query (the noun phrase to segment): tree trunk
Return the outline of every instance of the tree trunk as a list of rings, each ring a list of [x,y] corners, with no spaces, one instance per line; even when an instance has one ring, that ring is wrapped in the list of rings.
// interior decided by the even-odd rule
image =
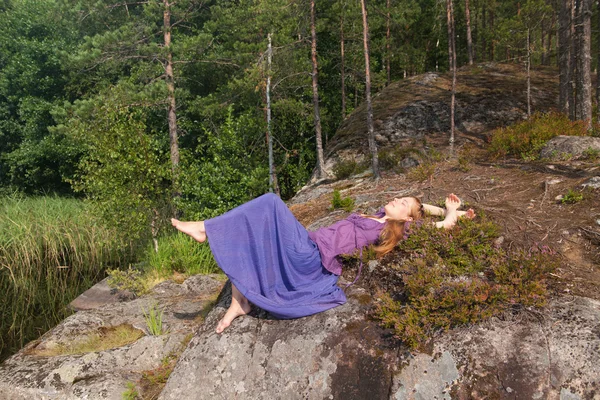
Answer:
[[[170,154],[172,169],[173,180],[175,187],[177,182],[178,172],[178,167],[180,159],[179,154],[177,126],[176,109],[176,104],[172,55],[171,44],[171,25],[170,20],[171,16],[170,9],[171,6],[168,0],[164,0],[163,24],[164,34],[164,44],[167,54],[167,58],[165,68],[166,81],[168,94],[168,120],[170,144]],[[175,189],[175,195],[177,195],[177,189]]]
[[[450,115],[450,137],[449,142],[451,146],[453,145],[455,138],[454,139],[455,131],[455,100],[456,78],[456,59],[455,42],[454,38],[455,34],[454,27],[453,4],[452,0],[446,0],[447,9],[448,47],[450,62],[450,68],[452,72],[451,100]]]
[[[271,123],[271,101],[270,97],[271,75],[272,49],[272,36],[270,32],[268,35],[267,64],[267,73],[266,96],[266,105],[267,133],[268,152],[269,172],[269,191],[271,192],[275,191],[278,192],[275,186],[276,179],[275,176],[273,149],[273,145]]]
[[[577,66],[577,43],[575,29],[576,22],[575,19],[575,0],[568,0],[570,5],[570,45],[569,76],[569,89],[568,93],[569,99],[569,116],[571,120],[576,120],[576,113],[575,78]]]
[[[547,47],[546,52],[547,57],[546,58],[546,64],[544,65],[550,65],[551,58],[552,54],[552,43],[553,35],[555,27],[556,19],[556,14],[553,10],[550,26],[548,33]]]
[[[531,31],[528,27],[527,32],[527,66],[526,64],[527,72],[527,112],[528,118],[531,117],[531,76],[530,72],[531,66]]]
[[[485,61],[486,52],[487,46],[486,36],[485,36],[487,32],[486,21],[486,3],[483,4],[482,13],[482,28],[480,33],[481,41],[480,62]]]
[[[472,39],[471,28],[471,20],[470,15],[469,0],[465,0],[465,11],[466,21],[467,37],[468,57],[469,61],[469,65],[473,65],[474,59]]]
[[[490,61],[494,61],[495,53],[495,47],[494,32],[495,14],[494,10],[493,5],[489,11],[490,24],[489,29],[492,34],[492,39],[490,45]]]
[[[386,5],[387,9],[386,20],[386,65],[387,79],[386,86],[391,83],[391,64],[390,37],[391,39],[390,30],[390,0],[387,0]]]
[[[315,23],[315,0],[311,0],[311,34],[312,38],[311,51],[312,64],[313,68],[312,75],[313,102],[314,110],[314,118],[316,138],[317,156],[317,174],[319,179],[325,178],[323,149],[322,142],[322,137],[320,115],[319,106],[318,83],[317,45],[317,41]]]
[[[372,166],[374,178],[379,180],[380,174],[378,164],[378,158],[376,142],[375,143],[374,129],[373,114],[371,100],[370,60],[369,57],[369,34],[368,25],[367,10],[365,2],[367,0],[361,0],[362,15],[363,23],[363,35],[364,47],[366,84],[365,88],[366,96],[368,140],[370,153],[372,157]]]
[[[596,92],[596,96],[597,118],[597,123],[600,124],[600,35],[598,35],[599,38],[597,42],[597,60],[596,75],[597,79]],[[600,0],[598,0],[597,4],[598,16],[598,27],[600,27]]]
[[[588,130],[590,130],[592,126],[591,84],[591,0],[577,0],[577,27],[578,51],[577,58],[578,62],[577,69],[576,89],[577,95],[577,119],[584,121]]]
[[[345,3],[342,7],[340,22],[340,34],[341,68],[341,100],[342,122],[346,117],[346,109],[345,76],[345,59],[344,36],[344,9]]]
[[[541,43],[541,51],[542,49],[541,56],[541,65],[545,65],[546,63],[546,48],[544,44],[545,36],[546,36],[545,27],[544,21],[542,20],[540,25],[541,35],[541,39],[540,37]]]

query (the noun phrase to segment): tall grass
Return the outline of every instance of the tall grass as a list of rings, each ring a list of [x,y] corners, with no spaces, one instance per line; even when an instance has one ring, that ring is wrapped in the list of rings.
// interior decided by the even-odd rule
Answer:
[[[147,264],[147,272],[154,271],[159,275],[163,276],[167,276],[176,272],[187,275],[204,274],[219,272],[220,270],[214,259],[208,243],[198,243],[188,236],[181,233],[166,236],[159,238],[158,252],[155,251],[153,247],[149,246],[145,254],[144,259]]]
[[[127,261],[130,254],[126,248],[114,240],[115,235],[109,230],[95,223],[88,213],[85,204],[79,200],[54,197],[28,198],[14,196],[0,198],[0,292],[4,295],[0,307],[0,361],[65,318],[70,312],[66,306],[72,300],[103,277],[107,266],[118,267]]]

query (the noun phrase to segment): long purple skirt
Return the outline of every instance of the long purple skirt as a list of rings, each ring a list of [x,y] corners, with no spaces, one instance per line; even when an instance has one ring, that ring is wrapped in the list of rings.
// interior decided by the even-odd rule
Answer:
[[[222,215],[205,221],[206,232],[209,244],[217,263],[241,293],[252,303],[279,318],[296,318],[317,313],[345,303],[346,298],[343,292],[337,285],[338,276],[329,272],[322,266],[320,254],[316,244],[308,236],[308,232],[297,220],[281,199],[273,194],[265,194]]]

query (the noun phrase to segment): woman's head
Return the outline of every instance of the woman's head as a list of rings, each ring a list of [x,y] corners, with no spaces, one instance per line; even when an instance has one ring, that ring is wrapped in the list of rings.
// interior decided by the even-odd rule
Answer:
[[[384,206],[385,216],[389,219],[403,221],[411,221],[419,219],[423,217],[423,208],[420,200],[414,197],[404,197],[400,198],[395,198]]]
[[[414,197],[405,197],[394,199],[384,206],[386,225],[380,235],[380,243],[375,248],[376,253],[380,256],[388,253],[396,246],[399,241],[403,239],[406,231],[406,223],[412,221],[418,220],[424,217],[424,210],[421,201]]]

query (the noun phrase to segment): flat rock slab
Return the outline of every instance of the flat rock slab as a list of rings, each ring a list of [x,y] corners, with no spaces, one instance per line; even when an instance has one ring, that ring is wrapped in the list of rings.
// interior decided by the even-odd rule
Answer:
[[[107,283],[108,279],[107,277],[83,293],[70,303],[71,308],[76,311],[95,309],[102,307],[108,304],[117,303],[131,300],[135,298],[134,294],[128,291],[125,291],[110,287]]]
[[[213,276],[193,276],[180,285],[169,281],[157,285],[150,294],[131,301],[109,304],[100,308],[78,312],[67,319],[0,365],[0,400],[38,399],[121,399],[128,383],[137,381],[143,371],[154,370],[161,366],[162,360],[171,354],[180,351],[189,336],[203,321],[194,319],[205,309],[211,306],[223,285],[223,280]],[[103,328],[128,324],[147,334],[129,345],[107,350],[82,354],[45,356],[39,354],[76,341],[81,341]],[[163,311],[163,329],[168,331],[160,336],[148,335],[144,314],[152,305]]]

